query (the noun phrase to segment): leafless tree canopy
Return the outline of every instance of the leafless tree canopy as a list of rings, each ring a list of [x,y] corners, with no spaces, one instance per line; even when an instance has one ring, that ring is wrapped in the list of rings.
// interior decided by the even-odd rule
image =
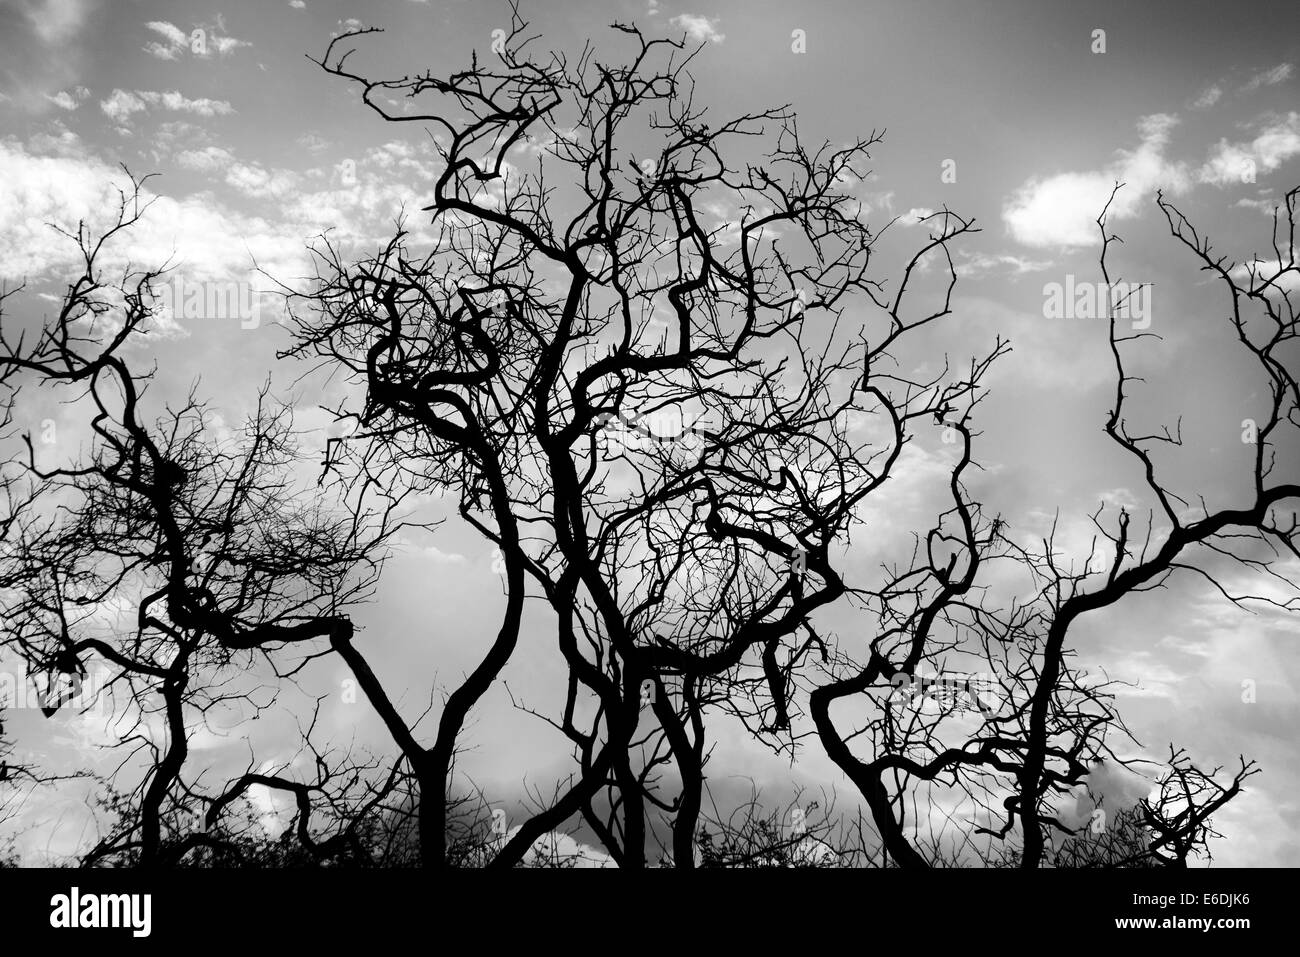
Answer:
[[[47,715],[66,707],[93,667],[105,672],[117,740],[91,769],[109,827],[80,859],[85,865],[337,864],[442,867],[565,864],[554,835],[577,832],[621,866],[1182,866],[1207,852],[1213,817],[1259,769],[1249,759],[1204,771],[1193,743],[1175,744],[1155,793],[1096,829],[1063,817],[1100,763],[1136,764],[1111,680],[1078,658],[1071,630],[1088,615],[1184,576],[1240,605],[1297,606],[1282,560],[1296,558],[1299,487],[1277,468],[1296,437],[1295,189],[1275,216],[1270,267],[1220,254],[1162,194],[1156,201],[1190,268],[1215,278],[1237,339],[1265,390],[1252,471],[1238,501],[1212,504],[1177,477],[1182,423],[1153,422],[1133,401],[1142,383],[1130,369],[1159,337],[1125,329],[1108,303],[1114,398],[1102,428],[1143,479],[1149,510],[1097,510],[1094,555],[1081,568],[1050,538],[1031,540],[975,498],[987,373],[1011,348],[997,337],[977,356],[934,355],[935,331],[954,321],[955,248],[979,228],[948,208],[925,217],[919,241],[891,274],[878,260],[907,241],[851,199],[882,136],[842,145],[807,143],[791,108],[718,118],[697,101],[689,69],[698,49],[615,23],[606,47],[627,55],[545,53],[517,11],[500,54],[451,73],[382,78],[355,65],[383,44],[381,31],[359,28],[332,39],[317,61],[325,84],[350,86],[382,120],[428,129],[442,159],[427,195],[384,243],[360,255],[323,235],[309,289],[284,284],[291,339],[280,358],[293,373],[322,372],[347,385],[322,461],[300,449],[290,411],[268,384],[242,428],[214,440],[200,382],[181,406],[156,406],[140,351],[168,265],[108,275],[102,251],[146,213],[139,181],[107,233],[68,229],[82,262],[58,309],[37,328],[0,330],[1,435],[11,452],[0,473],[0,646],[50,679]],[[372,598],[394,535],[418,524],[412,500],[440,495],[498,557],[504,593],[492,636],[476,665],[447,688],[422,673],[381,678],[354,623],[356,607]],[[456,776],[466,726],[516,654],[528,608],[542,609],[567,681],[561,701],[514,700],[571,744],[571,770],[550,788],[534,789],[529,817],[496,831],[489,801]],[[295,754],[250,753],[244,773],[216,775],[189,743],[210,721],[247,721],[287,707],[302,671],[321,658],[342,663],[392,739],[377,755],[327,738],[310,703],[293,711],[302,744]],[[845,554],[885,483],[914,483],[905,449],[938,438],[951,448],[942,504],[907,550],[867,574],[848,571]],[[708,771],[724,723],[790,760],[817,748],[843,772],[854,791],[717,801]],[[11,416],[33,391],[52,391],[83,414],[92,440],[73,462],[48,462]],[[292,799],[292,824],[276,842],[263,837],[247,799],[255,787]],[[59,787],[46,770],[14,761],[0,729],[0,821],[6,789]],[[1214,571],[1228,562],[1268,583],[1260,594],[1231,594]],[[1117,253],[1105,209],[1098,217],[1099,276],[1110,288]],[[860,624],[840,635],[818,624],[824,610],[846,606]]]

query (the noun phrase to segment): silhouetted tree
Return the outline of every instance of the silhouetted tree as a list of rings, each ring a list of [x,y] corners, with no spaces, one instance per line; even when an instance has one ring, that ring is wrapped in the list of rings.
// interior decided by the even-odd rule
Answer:
[[[366,597],[379,572],[390,512],[366,514],[362,490],[332,509],[315,496],[297,496],[291,469],[297,458],[288,409],[273,408],[264,390],[244,429],[227,440],[215,437],[194,394],[150,423],[144,398],[151,375],[130,369],[126,346],[145,332],[159,306],[153,291],[161,269],[108,276],[99,263],[106,246],[147,212],[140,182],[132,181],[112,226],[96,237],[84,224],[65,236],[76,244],[82,263],[54,318],[15,337],[8,324],[0,332],[0,378],[13,394],[25,383],[81,399],[90,413],[91,449],[67,464],[42,462],[28,434],[24,467],[32,498],[8,533],[10,587],[3,592],[1,644],[42,674],[66,677],[71,691],[45,701],[47,717],[75,697],[93,657],[112,672],[94,706],[114,703],[111,728],[123,756],[113,776],[135,773],[131,757],[144,768],[117,808],[115,828],[86,854],[88,864],[117,855],[144,866],[174,864],[192,849],[221,843],[212,827],[225,807],[252,783],[289,792],[297,799],[299,836],[308,848],[322,853],[307,829],[314,799],[338,808],[337,787],[350,792],[375,787],[368,777],[375,765],[349,757],[327,770],[314,782],[295,781],[276,773],[246,774],[219,795],[205,795],[186,770],[191,734],[219,711],[248,721],[273,704],[276,692],[240,680],[260,657],[281,679],[290,679],[302,660],[278,665],[280,652],[312,646],[308,654],[330,653],[330,642],[350,640],[353,626],[345,610]],[[348,840],[347,825],[330,841]]]
[[[970,410],[952,426],[963,440],[962,454],[952,474],[953,509],[925,538],[923,555],[871,596],[880,625],[865,664],[849,656],[810,696],[812,714],[826,751],[862,790],[889,856],[899,865],[923,867],[944,853],[931,842],[929,858],[917,848],[929,817],[905,819],[918,791],[936,786],[958,791],[988,812],[996,801],[1003,809],[976,833],[999,840],[1020,838],[1002,849],[986,844],[979,858],[1010,860],[1025,868],[1042,865],[1051,836],[1077,833],[1059,819],[1058,801],[1085,784],[1095,762],[1120,759],[1109,738],[1131,739],[1106,684],[1071,666],[1070,631],[1079,618],[1135,594],[1162,588],[1176,571],[1199,576],[1216,592],[1243,608],[1256,601],[1287,610],[1297,608],[1296,584],[1278,558],[1298,556],[1296,511],[1300,486],[1274,475],[1278,457],[1292,454],[1300,418],[1300,392],[1285,357],[1293,352],[1298,326],[1289,291],[1300,271],[1295,259],[1295,190],[1285,196],[1285,223],[1275,214],[1272,262],[1235,263],[1213,255],[1209,244],[1162,195],[1156,199],[1173,232],[1225,286],[1232,309],[1230,323],[1243,348],[1253,356],[1270,400],[1259,420],[1249,497],[1232,507],[1192,506],[1164,477],[1152,450],[1181,444],[1181,430],[1133,431],[1124,406],[1135,379],[1126,372],[1125,351],[1150,332],[1125,333],[1118,318],[1124,304],[1107,266],[1107,251],[1116,238],[1106,231],[1106,209],[1100,215],[1102,276],[1109,291],[1108,335],[1116,370],[1116,398],[1104,426],[1106,434],[1137,463],[1156,507],[1144,522],[1124,507],[1115,516],[1092,515],[1102,542],[1080,567],[1059,551],[1051,535],[1039,548],[1020,546],[998,517],[983,525],[960,477],[971,460]],[[1205,847],[1205,819],[1238,793],[1254,766],[1246,761],[1228,785],[1220,785],[1173,748],[1169,774],[1180,786],[1127,819],[1151,830],[1154,839],[1105,860],[1184,863],[1193,849]],[[954,724],[955,705],[905,710],[907,727],[901,728],[888,697],[900,672],[911,682],[921,664],[948,664],[996,675],[995,708],[966,710],[971,720]],[[987,607],[979,581],[980,566],[990,561],[1013,561],[1027,576],[1025,595],[1006,610]],[[1284,587],[1286,597],[1231,594],[1205,559],[1226,560]],[[846,733],[830,716],[833,702],[872,691],[879,716]],[[864,756],[847,745],[856,737]]]
[[[1128,352],[1151,332],[1123,333],[1114,292],[1107,313],[1116,392],[1103,429],[1142,473],[1153,511],[1093,514],[1101,545],[1080,567],[1055,541],[1027,542],[971,494],[987,372],[1010,348],[997,337],[975,356],[936,361],[932,333],[952,317],[958,276],[950,248],[978,228],[947,208],[921,220],[925,235],[891,280],[876,262],[889,223],[873,229],[855,193],[878,137],[809,147],[789,106],[718,120],[696,103],[686,41],[649,38],[635,25],[611,26],[626,59],[532,53],[528,26],[512,5],[511,27],[491,58],[452,72],[377,79],[353,65],[369,27],[334,37],[317,63],[385,121],[428,126],[439,154],[421,224],[361,253],[322,237],[311,289],[285,288],[292,341],[282,356],[312,362],[349,383],[316,487],[307,486],[290,413],[263,388],[242,431],[217,441],[195,389],[181,404],[147,412],[150,377],[128,359],[158,309],[153,288],[166,268],[105,276],[100,251],[146,212],[138,181],[105,234],[67,233],[83,260],[56,314],[20,336],[0,326],[0,438],[10,438],[11,411],[27,384],[85,402],[91,447],[60,464],[39,456],[29,434],[0,472],[0,646],[75,691],[93,660],[107,668],[122,762],[104,783],[107,832],[83,857],[90,866],[573,866],[556,835],[583,824],[620,867],[891,866],[1181,866],[1208,850],[1212,819],[1256,770],[1247,759],[1226,784],[1174,747],[1158,791],[1095,832],[1065,815],[1101,761],[1137,767],[1112,685],[1079,662],[1069,634],[1081,617],[1162,585],[1176,572],[1197,576],[1235,603],[1295,608],[1297,599],[1230,594],[1205,556],[1296,586],[1277,559],[1296,556],[1298,486],[1274,474],[1300,420],[1294,356],[1295,190],[1274,222],[1273,262],[1224,260],[1161,195],[1171,232],[1227,291],[1234,333],[1268,385],[1269,404],[1257,417],[1249,496],[1217,509],[1164,478],[1181,430],[1130,424]],[[372,667],[351,615],[371,593],[408,499],[439,494],[494,552],[505,595],[484,654],[446,697],[431,734]],[[514,657],[529,600],[545,609],[567,677],[560,701],[512,701],[554,728],[572,748],[573,772],[531,793],[527,819],[501,834],[484,795],[455,777],[465,724]],[[325,656],[341,658],[387,730],[394,752],[378,756],[317,741],[316,712],[299,718],[295,754],[251,755],[244,772],[213,781],[189,751],[191,733],[219,709],[247,719],[273,708],[304,667]],[[814,740],[855,785],[870,816],[836,817],[828,800],[717,808],[708,785],[712,721],[738,721],[761,744],[789,758]],[[936,434],[952,449],[937,514],[877,570],[850,581],[844,552],[883,483],[907,481],[906,446]],[[256,787],[292,801],[290,826],[268,835],[247,802]],[[838,602],[854,608],[860,624],[851,641],[824,632],[816,616]],[[1106,206],[1099,218],[1102,278],[1111,286]],[[116,604],[128,610],[109,626],[97,612]],[[62,692],[47,697],[47,714],[68,704]],[[994,567],[1015,584],[992,588]]]
[[[401,230],[374,255],[350,262],[327,240],[319,245],[316,288],[295,301],[296,356],[322,358],[364,387],[364,398],[335,412],[349,430],[328,465],[377,484],[451,493],[461,516],[498,551],[506,599],[497,636],[479,664],[447,697],[432,744],[421,743],[373,675],[361,682],[420,781],[424,863],[441,863],[449,761],[465,721],[514,653],[526,597],[538,596],[552,609],[570,680],[561,713],[547,719],[572,742],[578,771],[549,804],[518,827],[495,863],[516,864],[538,839],[579,813],[622,867],[645,865],[649,814],[672,819],[674,863],[693,867],[704,780],[706,708],[732,713],[778,750],[793,749],[790,675],[809,653],[826,653],[810,616],[847,592],[832,563],[862,500],[890,478],[914,420],[941,418],[970,395],[1001,344],[962,377],[913,378],[902,371],[901,349],[921,329],[949,315],[950,298],[912,310],[908,281],[930,256],[952,268],[947,244],[975,227],[946,210],[927,220],[934,230],[891,293],[867,272],[877,238],[850,192],[863,179],[875,135],[842,148],[807,149],[788,107],[712,122],[694,101],[683,42],[646,38],[636,26],[612,27],[632,48],[627,63],[607,64],[588,46],[572,65],[559,53],[534,58],[518,11],[495,60],[441,76],[372,80],[351,65],[364,28],[334,38],[319,63],[329,73],[358,85],[364,102],[387,121],[431,126],[443,162],[424,210],[433,216],[428,245]],[[858,300],[879,309],[879,321],[859,334],[841,327],[843,307]],[[850,419],[864,410],[882,423],[889,440],[875,444],[851,433]],[[757,164],[728,159],[746,141],[764,143],[767,155]]]

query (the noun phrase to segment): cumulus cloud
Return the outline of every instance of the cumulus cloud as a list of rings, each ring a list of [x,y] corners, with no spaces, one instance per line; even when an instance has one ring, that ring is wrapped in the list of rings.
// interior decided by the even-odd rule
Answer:
[[[258,164],[234,163],[228,167],[225,178],[226,183],[244,195],[256,198],[281,197],[287,196],[298,184],[298,176],[290,171],[265,168]]]
[[[234,162],[234,157],[229,151],[223,148],[214,146],[209,146],[198,150],[186,150],[176,154],[175,161],[182,167],[193,171],[209,173],[225,169]]]
[[[117,204],[117,189],[128,188],[121,170],[90,155],[40,156],[13,142],[0,142],[0,178],[7,186],[0,194],[0,273],[6,278],[54,279],[78,264],[76,247],[49,227],[48,223],[70,228],[83,218],[94,232],[104,227]],[[145,199],[154,201],[144,220],[107,251],[103,265],[109,269],[127,263],[159,265],[170,261],[188,280],[256,281],[253,259],[274,275],[301,275],[306,257],[301,240],[303,232],[299,227],[240,214],[212,201],[211,195],[176,197],[145,192]]]
[[[53,95],[46,94],[46,99],[63,110],[70,111],[76,110],[85,99],[90,95],[90,91],[84,86],[80,86],[71,92],[65,90]]]
[[[214,54],[224,56],[241,47],[252,46],[250,42],[237,39],[223,33],[220,19],[217,26],[201,26],[189,33],[167,21],[148,21],[145,27],[159,35],[162,39],[150,41],[144,48],[145,52],[159,59],[174,60],[187,53],[202,58],[210,57]]]
[[[1254,259],[1248,262],[1241,263],[1230,270],[1230,275],[1239,281],[1267,295],[1291,294],[1300,289],[1300,271],[1285,262],[1273,260]]]
[[[241,40],[228,36],[217,36],[210,39],[210,43],[219,55],[226,55],[241,47],[252,46],[251,42]]]
[[[1256,176],[1272,172],[1300,153],[1300,113],[1295,112],[1262,120],[1251,139],[1235,141],[1220,139],[1199,167],[1166,158],[1166,148],[1177,117],[1166,113],[1144,117],[1139,123],[1140,141],[1136,149],[1119,151],[1114,161],[1101,169],[1081,172],[1069,172],[1029,180],[1003,205],[1003,220],[1013,238],[1032,247],[1080,247],[1098,242],[1096,220],[1116,182],[1127,184],[1113,200],[1108,215],[1113,220],[1131,218],[1143,207],[1152,191],[1159,187],[1177,196],[1199,183],[1221,186],[1255,181]]]
[[[410,197],[411,183],[429,175],[435,156],[431,146],[391,142],[358,156],[356,182],[345,188],[309,189],[329,175],[328,169],[291,170],[239,158],[228,147],[201,143],[171,154],[176,167],[217,179],[228,193],[224,202],[207,187],[189,195],[145,195],[154,202],[145,220],[120,238],[104,265],[172,262],[187,281],[247,282],[257,289],[269,288],[269,281],[251,268],[254,260],[271,276],[287,278],[306,274],[306,239],[327,227],[344,242],[374,242],[383,237]],[[56,280],[76,264],[75,247],[46,225],[53,223],[72,229],[83,218],[93,231],[102,229],[117,204],[117,188],[130,188],[118,166],[93,154],[75,134],[57,123],[52,131],[32,137],[26,144],[0,139],[0,256],[0,276],[7,279]],[[119,109],[129,112],[154,100],[165,106],[165,96],[117,91]],[[257,200],[257,215],[243,214],[237,202],[245,197]]]
[[[150,21],[145,24],[146,28],[162,36],[162,41],[152,41],[145,46],[145,52],[160,59],[173,60],[188,46],[188,37],[184,31],[169,22],[163,21]]]
[[[1266,122],[1252,139],[1233,143],[1224,138],[1212,149],[1209,157],[1198,173],[1199,181],[1219,186],[1244,182],[1253,182],[1256,176],[1276,170],[1287,160],[1300,153],[1300,113],[1292,112],[1286,116]]]
[[[1059,809],[1058,817],[1067,828],[1082,828],[1090,823],[1095,809],[1102,808],[1109,816],[1134,807],[1155,789],[1151,780],[1129,769],[1115,761],[1107,759],[1096,763],[1088,773],[1086,782],[1073,789],[1074,807],[1064,804]]]
[[[1110,206],[1109,217],[1114,220],[1134,217],[1147,200],[1149,192],[1160,187],[1178,195],[1190,188],[1191,178],[1184,164],[1171,162],[1164,156],[1171,130],[1179,120],[1171,114],[1153,114],[1139,120],[1140,143],[1135,149],[1118,151],[1115,160],[1100,170],[1069,172],[1029,180],[1003,205],[1003,220],[1012,236],[1025,245],[1037,247],[1082,247],[1098,241],[1096,221],[1117,181],[1127,184]]]
[[[70,252],[45,224],[52,222],[75,222],[83,213],[102,208],[113,199],[112,185],[121,180],[121,174],[105,164],[89,163],[66,156],[36,156],[13,144],[0,143],[0,178],[7,186],[0,194],[0,268],[7,277],[18,277],[41,272],[55,264],[69,261]]]
[[[604,851],[579,842],[570,836],[560,832],[552,831],[541,836],[532,844],[524,857],[524,864],[535,866],[566,866],[578,868],[602,868],[615,866],[613,859]],[[511,829],[508,836],[512,838],[518,830],[517,826]]]
[[[49,125],[48,131],[35,134],[29,139],[29,146],[34,152],[63,156],[80,156],[84,148],[79,136],[57,120]]]
[[[127,124],[133,114],[152,108],[159,108],[176,112],[185,112],[207,117],[232,114],[234,110],[228,101],[203,98],[191,99],[176,91],[159,92],[155,91],[131,91],[115,88],[106,100],[101,101],[100,106],[105,115],[116,123]]]
[[[115,89],[107,99],[100,102],[100,106],[105,115],[115,122],[120,123],[126,122],[133,113],[144,111],[147,107],[141,98],[125,90]]]
[[[718,32],[715,26],[718,20],[691,14],[681,14],[673,18],[670,22],[684,30],[691,39],[696,42],[707,42],[720,43],[725,40],[725,35]]]

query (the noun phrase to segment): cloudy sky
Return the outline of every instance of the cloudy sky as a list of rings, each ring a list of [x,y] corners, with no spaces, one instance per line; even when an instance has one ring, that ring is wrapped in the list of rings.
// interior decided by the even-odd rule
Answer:
[[[1126,241],[1112,256],[1119,279],[1150,284],[1150,332],[1133,412],[1155,422],[1185,417],[1177,486],[1223,506],[1243,491],[1250,450],[1240,442],[1241,420],[1261,412],[1261,383],[1244,377],[1224,320],[1227,302],[1168,233],[1153,196],[1162,187],[1221,250],[1241,260],[1267,251],[1273,206],[1300,178],[1300,20],[1293,1],[1255,3],[1236,14],[1213,2],[862,2],[570,0],[524,5],[543,42],[573,50],[589,37],[610,57],[619,50],[613,19],[705,44],[694,66],[698,98],[720,117],[790,102],[806,139],[838,142],[885,130],[859,194],[880,224],[897,219],[881,242],[884,267],[925,239],[915,219],[946,204],[984,228],[960,246],[955,318],[935,347],[961,358],[1004,335],[1015,349],[991,375],[974,491],[1030,542],[1059,514],[1062,534],[1087,556],[1088,515],[1102,502],[1148,506],[1132,463],[1115,453],[1100,431],[1113,389],[1103,324],[1045,315],[1045,286],[1098,280],[1095,219],[1116,180],[1127,184],[1112,209],[1112,226]],[[45,225],[101,217],[124,166],[149,180],[155,206],[120,255],[140,264],[171,259],[187,278],[247,280],[256,266],[291,285],[305,272],[304,242],[325,230],[361,247],[381,241],[403,210],[418,216],[436,168],[425,131],[383,123],[314,64],[332,35],[360,22],[385,28],[357,53],[361,68],[391,76],[466,65],[470,47],[487,56],[494,30],[509,24],[504,2],[118,0],[0,0],[0,279],[29,283],[15,313],[49,310],[73,251]],[[1152,755],[1173,739],[1208,766],[1253,756],[1265,771],[1222,817],[1222,864],[1300,865],[1300,763],[1297,759],[1300,624],[1274,613],[1242,614],[1191,582],[1081,623],[1080,655],[1126,683],[1124,716]],[[500,586],[487,548],[453,524],[428,541],[413,542],[390,567],[375,604],[362,613],[371,656],[396,684],[409,674],[411,711],[474,664],[492,630]],[[227,422],[238,421],[267,375],[299,404],[299,425],[324,428],[331,386],[273,361],[286,339],[269,304],[262,322],[171,319],[147,347],[160,366],[156,399],[184,392],[196,378]],[[565,770],[567,748],[540,722],[512,712],[502,689],[473,718],[466,768],[480,785],[508,794]],[[782,791],[791,781],[836,787],[847,802],[853,791],[811,743],[792,772],[719,722],[714,775]],[[931,516],[933,502],[906,484],[872,507],[875,533],[848,557],[862,575]],[[516,694],[550,704],[563,678],[544,627],[536,625],[505,675]],[[79,839],[85,811],[73,800],[28,806],[27,853],[58,856]],[[383,745],[374,716],[333,697],[327,715],[339,737]],[[240,735],[215,733],[201,743],[213,764],[246,759]],[[37,714],[9,721],[20,741],[57,748]],[[949,451],[922,443],[901,466],[939,474]],[[57,420],[61,445],[77,448],[79,424],[54,406],[29,413]],[[852,618],[836,612],[829,622],[843,637],[854,634]],[[315,676],[320,688],[338,687],[343,671]],[[1257,682],[1256,701],[1242,702],[1242,681]]]

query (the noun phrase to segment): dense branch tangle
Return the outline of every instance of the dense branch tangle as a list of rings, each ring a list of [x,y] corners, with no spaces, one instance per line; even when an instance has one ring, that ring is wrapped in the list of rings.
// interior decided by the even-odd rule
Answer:
[[[964,556],[956,567],[936,568],[931,549],[872,596],[887,627],[872,640],[867,660],[849,653],[830,670],[833,679],[811,692],[811,712],[828,753],[862,790],[889,855],[899,865],[921,867],[952,854],[937,846],[929,857],[920,850],[924,820],[905,821],[908,795],[939,780],[992,814],[978,833],[1010,842],[1001,857],[1024,867],[1038,867],[1050,855],[1054,838],[1071,838],[1076,832],[1061,821],[1059,800],[1083,787],[1094,764],[1107,758],[1125,763],[1110,739],[1129,736],[1106,685],[1071,667],[1070,631],[1080,617],[1140,593],[1162,588],[1176,571],[1194,575],[1243,609],[1256,601],[1290,611],[1300,606],[1291,560],[1298,558],[1296,511],[1300,485],[1274,475],[1279,461],[1295,461],[1300,398],[1293,372],[1298,330],[1292,290],[1300,271],[1295,258],[1295,189],[1275,216],[1271,262],[1254,259],[1242,265],[1214,255],[1209,244],[1162,195],[1156,201],[1174,236],[1222,282],[1231,304],[1230,327],[1268,385],[1245,501],[1217,507],[1179,495],[1158,468],[1156,450],[1181,445],[1181,429],[1134,433],[1126,415],[1126,401],[1138,379],[1126,371],[1126,349],[1152,333],[1127,334],[1118,324],[1122,301],[1110,301],[1108,338],[1115,367],[1115,402],[1104,423],[1105,434],[1135,462],[1155,506],[1143,526],[1129,509],[1091,516],[1101,542],[1080,569],[1060,555],[1054,533],[1038,546],[1021,546],[997,518],[981,528],[960,476],[970,460],[970,433],[962,420],[963,454],[953,474],[952,492],[960,529],[953,537]],[[1237,794],[1255,766],[1247,760],[1225,786],[1171,745],[1170,770],[1157,800],[1146,799],[1132,813],[1138,846],[1085,847],[1076,837],[1054,859],[1079,864],[1185,866],[1189,855],[1205,851],[1208,816]],[[966,661],[985,659],[999,678],[999,709],[968,726],[939,725],[952,711],[911,717],[902,729],[889,709],[848,733],[832,716],[831,705],[861,693],[880,693],[897,673],[911,675],[922,662],[937,664],[948,651]],[[1002,559],[1016,561],[1028,575],[1027,596],[1002,613],[978,601],[980,564]],[[1281,589],[1283,597],[1233,593],[1221,581],[1223,567],[1245,569]],[[1105,228],[1109,202],[1099,217],[1102,277],[1114,291],[1107,254],[1117,238]],[[855,737],[870,740],[868,756],[850,746]],[[991,847],[980,853],[985,861],[999,855]],[[1000,797],[1002,811],[995,813],[990,802]],[[942,533],[943,520],[926,540]]]
[[[1296,553],[1293,484],[1273,478],[1299,405],[1293,369],[1294,191],[1274,232],[1275,266],[1218,259],[1177,210],[1158,199],[1173,234],[1230,288],[1233,330],[1271,383],[1253,465],[1253,499],[1232,509],[1193,508],[1158,476],[1156,448],[1180,443],[1180,431],[1133,435],[1124,412],[1130,377],[1113,302],[1109,333],[1117,386],[1105,433],[1138,464],[1155,505],[1145,526],[1130,512],[1091,516],[1114,553],[1100,568],[1063,563],[1052,536],[1027,546],[970,495],[982,380],[1007,346],[920,378],[907,348],[915,333],[951,315],[957,274],[948,247],[975,225],[946,210],[925,220],[927,238],[891,287],[869,274],[880,240],[852,194],[880,137],[810,151],[787,107],[715,123],[695,104],[686,46],[615,24],[629,61],[610,66],[587,45],[572,63],[560,54],[534,59],[519,15],[494,62],[450,74],[373,81],[350,65],[366,29],[335,38],[318,63],[326,73],[361,87],[363,101],[387,121],[425,126],[440,152],[424,223],[358,258],[322,238],[313,290],[291,296],[295,356],[347,374],[357,397],[333,410],[346,429],[327,445],[323,474],[338,479],[340,511],[294,505],[287,476],[295,460],[289,419],[263,396],[239,442],[213,447],[194,397],[150,423],[141,409],[148,378],[127,366],[123,348],[149,321],[156,270],[104,283],[94,265],[102,244],[139,219],[140,183],[103,240],[75,233],[86,267],[34,344],[0,335],[0,380],[7,403],[26,379],[84,394],[91,408],[92,456],[62,468],[39,461],[29,437],[18,470],[34,491],[30,502],[5,466],[5,641],[40,668],[79,674],[90,655],[110,663],[134,707],[125,742],[144,755],[144,772],[121,804],[121,821],[86,860],[168,864],[257,858],[236,812],[252,787],[288,794],[296,811],[289,833],[310,860],[374,861],[367,844],[382,829],[389,859],[406,861],[404,820],[416,816],[420,864],[522,863],[540,838],[582,819],[619,865],[675,864],[803,863],[851,853],[910,867],[961,859],[977,836],[983,861],[1182,865],[1206,848],[1210,816],[1241,791],[1249,761],[1224,786],[1171,747],[1170,775],[1107,846],[1079,842],[1058,808],[1126,732],[1107,686],[1073,665],[1068,633],[1078,618],[1190,570],[1239,603],[1195,555],[1227,560],[1292,584],[1272,559]],[[369,594],[401,499],[409,492],[442,492],[500,556],[505,594],[499,625],[479,663],[447,696],[430,742],[363,655],[346,609]],[[474,843],[482,815],[453,797],[454,758],[467,720],[512,659],[529,599],[548,609],[568,672],[561,703],[516,705],[550,724],[571,746],[576,769],[502,842]],[[254,713],[269,707],[231,677],[260,654],[282,687],[315,657],[335,653],[348,665],[397,747],[391,762],[318,751],[303,727],[307,775],[259,762],[213,790],[187,767],[195,720],[233,701]],[[831,847],[826,831],[809,845],[760,812],[707,814],[708,715],[722,712],[775,751],[793,753],[811,733],[863,794],[879,846]],[[845,581],[839,559],[869,497],[902,470],[903,452],[922,427],[944,427],[954,441],[941,513],[906,558],[867,583]],[[890,699],[899,682],[953,667],[998,673],[1000,705],[961,725],[949,709],[896,712]],[[983,815],[955,846],[916,803],[943,788],[972,801]],[[817,613],[843,599],[863,610],[865,640],[819,634]],[[1015,563],[1024,588],[1004,611],[985,598],[991,562]],[[136,616],[115,630],[94,631],[85,610],[127,596]],[[1102,273],[1111,242],[1101,215]],[[156,711],[167,733],[146,733]]]
[[[101,263],[106,247],[148,212],[142,181],[131,180],[112,224],[97,236],[84,223],[64,236],[77,246],[81,261],[56,316],[19,335],[8,322],[0,335],[0,374],[11,402],[28,383],[88,412],[90,450],[63,464],[46,462],[25,434],[25,456],[5,466],[30,488],[29,500],[9,523],[1,643],[39,671],[82,678],[96,657],[109,669],[118,765],[106,784],[134,774],[112,831],[89,852],[87,862],[114,859],[150,866],[179,863],[195,847],[233,849],[215,830],[194,827],[214,799],[195,786],[204,769],[187,778],[191,736],[220,717],[247,721],[273,705],[282,679],[291,679],[301,660],[281,671],[272,653],[287,647],[308,647],[307,657],[352,634],[346,608],[367,597],[381,566],[379,548],[391,530],[386,512],[370,516],[362,505],[364,490],[338,509],[296,494],[292,469],[298,458],[289,410],[275,406],[263,389],[244,428],[221,440],[194,394],[151,422],[145,395],[152,376],[129,365],[127,345],[146,332],[157,308],[153,286],[164,269],[108,275]],[[348,761],[329,775],[366,789],[366,769]],[[260,654],[268,659],[273,681],[261,684],[245,675]],[[52,701],[47,716],[64,702]]]
[[[363,683],[397,742],[421,773],[424,862],[439,863],[447,768],[466,715],[504,668],[517,642],[524,598],[537,596],[552,608],[570,676],[563,714],[550,720],[573,744],[580,771],[552,804],[519,827],[496,861],[516,863],[536,839],[581,812],[621,865],[646,861],[646,814],[656,809],[673,819],[672,860],[691,867],[706,754],[701,713],[708,706],[729,709],[778,747],[791,747],[792,671],[820,643],[809,616],[846,592],[831,558],[859,503],[889,476],[915,419],[939,417],[973,395],[982,362],[964,381],[912,381],[896,370],[892,351],[907,333],[948,315],[952,284],[935,309],[913,313],[904,295],[922,256],[947,258],[947,243],[975,227],[948,211],[934,216],[931,236],[892,293],[867,275],[876,237],[852,196],[877,135],[840,149],[807,150],[787,108],[747,115],[714,126],[695,104],[684,45],[614,25],[633,53],[624,65],[607,65],[587,46],[573,65],[562,56],[530,59],[525,24],[516,14],[498,61],[441,77],[371,80],[350,66],[363,30],[335,38],[319,62],[326,72],[359,85],[365,102],[387,121],[422,124],[432,132],[443,162],[433,187],[430,243],[402,230],[371,258],[350,263],[327,242],[320,244],[318,286],[297,309],[297,354],[340,364],[365,385],[364,406],[335,410],[355,426],[327,465],[349,462],[388,482],[452,489],[462,517],[501,551],[507,598],[499,631],[479,665],[447,698],[433,744],[420,744],[377,680]],[[764,163],[731,169],[727,155],[756,139],[771,144]],[[849,434],[855,411],[883,422],[873,443]],[[635,450],[610,441],[613,431],[629,425],[654,438]],[[840,325],[844,306],[854,300],[874,313],[867,327]],[[655,793],[664,764],[680,784],[672,798]],[[575,715],[594,699],[597,718],[584,726]]]

